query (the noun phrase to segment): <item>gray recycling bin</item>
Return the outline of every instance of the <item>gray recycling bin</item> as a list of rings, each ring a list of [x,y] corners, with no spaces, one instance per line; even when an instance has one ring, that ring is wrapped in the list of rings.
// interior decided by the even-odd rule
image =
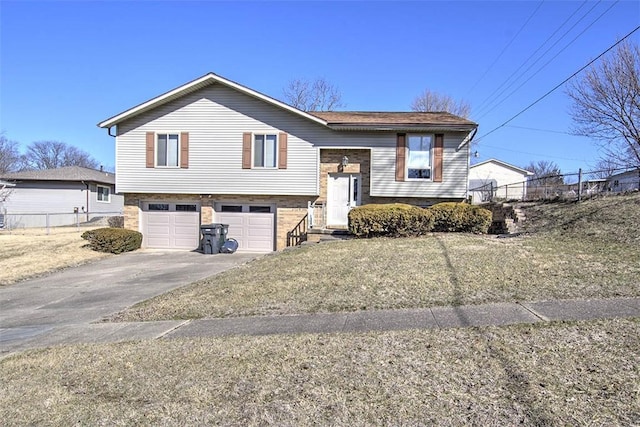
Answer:
[[[216,254],[220,252],[220,249],[225,242],[228,231],[228,224],[213,223],[211,224],[204,224],[200,226],[201,234],[201,244],[200,242],[201,251],[205,254]]]

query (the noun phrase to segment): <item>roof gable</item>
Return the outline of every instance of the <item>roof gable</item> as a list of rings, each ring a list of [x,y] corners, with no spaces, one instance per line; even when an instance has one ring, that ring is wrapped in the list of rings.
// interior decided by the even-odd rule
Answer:
[[[473,122],[446,112],[368,112],[364,111],[352,112],[345,111],[339,112],[305,112],[259,92],[222,77],[213,73],[209,73],[201,77],[140,104],[103,121],[97,124],[102,128],[109,128],[125,120],[129,119],[193,92],[214,84],[220,84],[297,115],[311,121],[333,129],[350,130],[395,130],[430,129],[439,130],[470,131],[476,129],[478,125]]]
[[[471,169],[484,165],[489,164],[494,164],[504,168],[510,169],[522,174],[525,174],[529,176],[535,175],[531,172],[513,165],[507,163],[496,159],[490,159],[485,161],[470,166],[470,170]]]
[[[1,178],[5,180],[22,181],[73,181],[78,182],[83,181],[110,184],[115,184],[115,174],[107,172],[76,166],[70,166],[54,169],[32,170],[13,173],[3,175]]]
[[[99,123],[98,126],[102,128],[109,128],[123,121],[131,118],[169,102],[213,84],[221,84],[248,95],[303,117],[307,119],[321,124],[326,125],[324,120],[256,91],[224,78],[213,73],[209,73],[201,77],[178,87],[165,93],[140,104]]]

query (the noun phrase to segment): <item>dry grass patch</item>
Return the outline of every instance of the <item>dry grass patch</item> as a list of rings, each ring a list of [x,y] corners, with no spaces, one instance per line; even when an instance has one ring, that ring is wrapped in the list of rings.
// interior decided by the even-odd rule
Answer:
[[[402,308],[531,300],[632,296],[640,295],[640,247],[620,244],[584,244],[581,240],[548,238],[544,236],[513,239],[498,239],[492,236],[453,234],[436,234],[422,238],[354,240],[303,248],[266,257],[239,268],[146,301],[112,318],[127,321],[323,312]]]
[[[84,247],[87,242],[79,236],[88,228],[63,227],[50,229],[50,233],[46,234],[46,229],[25,229],[7,230],[0,232],[0,262],[3,266],[0,270],[0,286],[8,285],[27,278],[63,268],[77,265],[109,256],[109,254],[95,252]]]
[[[549,425],[635,425],[640,423],[640,319],[477,328],[354,334],[240,337],[75,346],[30,352],[0,361],[0,417],[6,425],[345,425]]]

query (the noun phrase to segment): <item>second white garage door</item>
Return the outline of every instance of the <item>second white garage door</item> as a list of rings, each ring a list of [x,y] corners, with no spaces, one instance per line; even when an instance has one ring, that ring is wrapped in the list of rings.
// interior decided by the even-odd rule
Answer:
[[[250,252],[270,252],[274,250],[274,208],[269,205],[258,205],[221,203],[216,205],[216,218],[215,222],[229,225],[228,237],[237,240],[239,244],[238,250]]]

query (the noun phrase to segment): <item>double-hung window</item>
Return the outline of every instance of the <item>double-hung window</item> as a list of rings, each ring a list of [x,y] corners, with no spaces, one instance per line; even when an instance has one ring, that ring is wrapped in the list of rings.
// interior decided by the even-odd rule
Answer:
[[[97,200],[101,202],[109,202],[110,200],[110,187],[99,185],[97,185]]]
[[[179,134],[157,134],[156,153],[156,166],[179,167]]]
[[[408,145],[407,177],[410,179],[431,179],[432,177],[431,153],[432,141],[432,135],[417,135],[408,135]]]
[[[254,134],[253,147],[253,166],[255,167],[276,168],[277,139],[277,135],[273,134]]]

